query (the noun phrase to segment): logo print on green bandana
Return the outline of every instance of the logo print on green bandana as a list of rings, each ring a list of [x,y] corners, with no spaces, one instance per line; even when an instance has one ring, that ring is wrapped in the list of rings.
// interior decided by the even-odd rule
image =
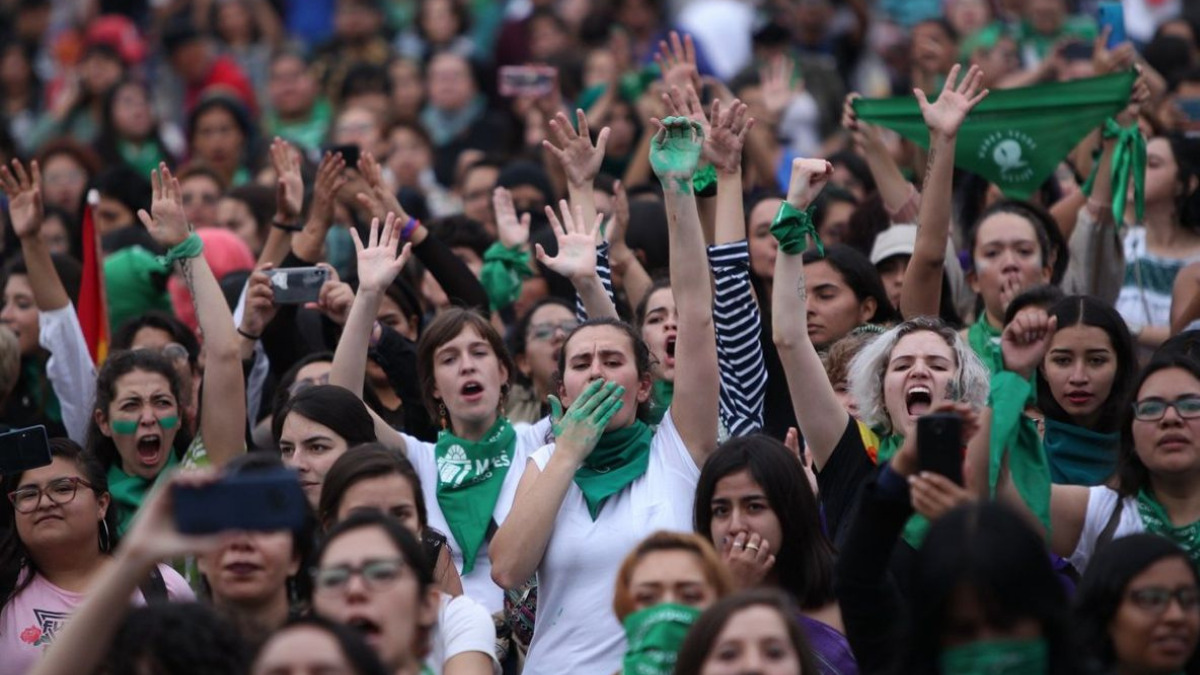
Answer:
[[[984,160],[990,157],[1000,170],[1000,177],[1003,182],[1023,183],[1033,178],[1034,170],[1024,158],[1035,153],[1039,147],[1037,143],[1030,135],[1010,129],[991,133],[982,140],[978,152],[979,159]]]

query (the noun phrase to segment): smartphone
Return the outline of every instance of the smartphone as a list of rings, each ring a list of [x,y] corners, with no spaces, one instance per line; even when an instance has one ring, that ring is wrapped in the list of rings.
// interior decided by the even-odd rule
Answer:
[[[43,424],[14,430],[0,434],[0,475],[18,474],[27,470],[51,464],[52,460],[47,433]]]
[[[305,526],[307,502],[295,471],[288,469],[273,469],[224,477],[217,482],[199,487],[175,485],[172,494],[174,517],[178,531],[187,534],[209,534],[226,531],[247,531],[266,532],[301,529]]]
[[[504,66],[499,69],[499,93],[505,97],[539,97],[550,93],[554,88],[556,81],[557,71],[554,67],[544,66]]]
[[[317,301],[322,286],[328,278],[328,268],[314,266],[309,267],[281,268],[267,271],[273,290],[275,304],[301,304]]]
[[[1189,122],[1200,122],[1200,97],[1190,97],[1186,98],[1180,98],[1176,99],[1176,103],[1179,109]]]
[[[1098,11],[1098,27],[1102,33],[1105,27],[1111,28],[1106,45],[1107,49],[1113,49],[1120,44],[1127,41],[1124,16],[1122,2],[1107,1],[1099,2]]]
[[[360,149],[358,145],[352,144],[344,144],[340,145],[328,146],[327,151],[333,154],[340,154],[344,160],[347,168],[353,169],[356,168],[360,157]]]
[[[930,471],[946,477],[960,485],[963,484],[962,466],[963,460],[962,433],[962,419],[957,413],[933,413],[919,418],[917,422],[918,456],[918,466],[921,471]]]
[[[1062,57],[1068,61],[1089,61],[1093,58],[1094,50],[1092,44],[1074,41],[1064,45],[1060,52]]]

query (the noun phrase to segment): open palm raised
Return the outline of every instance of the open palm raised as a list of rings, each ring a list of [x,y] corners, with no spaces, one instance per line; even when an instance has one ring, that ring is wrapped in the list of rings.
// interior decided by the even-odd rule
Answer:
[[[928,101],[925,93],[920,88],[912,90],[919,105],[925,122],[931,133],[947,137],[955,136],[970,111],[988,95],[989,91],[982,88],[983,71],[977,66],[972,66],[959,82],[958,77],[961,67],[957,64],[951,68],[942,91],[936,100],[932,102]]]
[[[560,200],[561,222],[552,208],[547,205],[546,212],[556,237],[558,249],[557,254],[552,257],[548,255],[540,244],[536,245],[537,259],[553,271],[569,279],[586,279],[596,274],[596,235],[603,220],[603,215],[598,215],[590,228],[583,218],[582,208],[577,206],[572,214],[566,200]]]

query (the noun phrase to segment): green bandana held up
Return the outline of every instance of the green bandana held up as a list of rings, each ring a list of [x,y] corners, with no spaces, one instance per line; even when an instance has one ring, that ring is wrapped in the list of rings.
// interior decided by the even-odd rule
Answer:
[[[1124,224],[1128,185],[1131,181],[1134,188],[1135,218],[1138,223],[1144,219],[1144,191],[1145,173],[1147,161],[1146,142],[1137,123],[1122,127],[1112,118],[1105,121],[1103,132],[1104,139],[1117,139],[1110,162],[1112,201],[1112,209],[1114,220],[1118,227]],[[1090,198],[1100,163],[1096,161],[1089,176],[1081,188],[1082,192]]]
[[[690,628],[701,613],[697,608],[671,603],[663,603],[629,614],[623,622],[628,646],[623,662],[622,675],[672,675],[679,649]]]
[[[1050,472],[1047,459],[1035,424],[1024,412],[1027,406],[1035,402],[1033,386],[1029,381],[1010,371],[999,371],[992,376],[989,404],[993,411],[993,420],[990,436],[989,489],[994,497],[1003,464],[1007,461],[1012,482],[1030,510],[1050,533]]]
[[[506,475],[510,467],[517,434],[508,419],[500,417],[479,441],[467,441],[447,431],[440,432],[435,448],[435,455],[438,472],[436,496],[454,538],[461,549],[463,557],[462,575],[466,575],[473,569],[478,552],[484,540]]]
[[[816,205],[811,206],[807,209],[802,211],[785,201],[781,204],[770,229],[771,234],[775,237],[784,253],[794,255],[803,253],[808,247],[808,237],[811,236],[819,255],[824,256],[824,247],[812,222],[812,214]]]
[[[920,547],[931,525],[927,518],[919,514],[913,514],[905,524],[902,536],[907,543],[915,549]],[[881,464],[890,460],[899,450],[903,446],[904,436],[897,434],[885,435],[876,431],[880,439],[876,463]]]
[[[1049,463],[1052,483],[1057,484],[1091,486],[1103,484],[1116,471],[1118,451],[1120,440],[1119,433],[1100,433],[1072,424],[1056,421],[1047,417],[1044,421],[1044,431],[1042,441]]]
[[[619,492],[646,472],[649,462],[649,454],[653,434],[651,428],[639,419],[629,426],[603,433],[594,449],[574,475],[574,482],[583,493],[591,519],[596,520],[607,498]]]
[[[530,265],[530,253],[518,247],[509,248],[496,241],[486,250],[479,280],[487,293],[492,311],[497,311],[514,303],[520,295],[523,282],[534,275]]]
[[[1067,82],[993,91],[971,111],[957,134],[955,165],[981,175],[996,185],[1010,198],[1028,199],[1088,132],[1122,110],[1127,104],[1136,73],[1129,72]],[[884,99],[857,99],[852,103],[860,119],[892,130],[923,147],[929,147],[929,134],[917,102],[912,96]]]
[[[987,367],[990,374],[994,374],[1003,370],[1004,363],[1000,342],[1002,331],[992,326],[987,320],[985,312],[968,330],[967,336],[969,345],[975,353]]]
[[[945,675],[1045,675],[1048,671],[1049,651],[1045,639],[1028,640],[985,640],[945,649],[940,656],[940,671]]]
[[[155,477],[151,479],[125,473],[121,468],[119,459],[110,467],[107,473],[108,487],[118,514],[118,523],[117,532],[118,536],[124,535],[129,528],[135,515],[151,489],[166,481],[173,468],[180,463],[173,448],[167,447],[167,459],[165,464]]]
[[[1196,521],[1187,525],[1181,526],[1173,525],[1169,516],[1165,509],[1152,494],[1143,489],[1137,494],[1137,503],[1138,511],[1147,532],[1165,537],[1182,548],[1194,563],[1200,560],[1200,521]]]
[[[673,381],[661,380],[656,380],[652,386],[649,409],[649,423],[656,426],[660,424],[673,399],[674,385]]]

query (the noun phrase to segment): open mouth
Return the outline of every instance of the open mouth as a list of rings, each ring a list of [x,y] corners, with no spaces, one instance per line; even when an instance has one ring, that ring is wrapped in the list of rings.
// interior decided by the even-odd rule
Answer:
[[[930,389],[923,385],[917,385],[907,391],[905,397],[905,402],[908,414],[911,416],[920,416],[928,413],[932,405],[932,393]]]
[[[1083,405],[1089,402],[1093,398],[1091,393],[1080,391],[1075,391],[1067,393],[1066,397],[1069,402],[1075,405]]]
[[[350,628],[358,632],[370,643],[375,643],[379,638],[381,634],[381,629],[379,625],[373,621],[364,617],[351,617],[344,623]]]
[[[246,562],[234,562],[224,566],[225,570],[236,576],[246,576],[254,573],[260,570],[261,566]]]
[[[674,360],[675,357],[675,352],[677,337],[672,336],[667,338],[665,346],[667,356]]]
[[[163,440],[161,436],[157,434],[149,434],[137,440],[137,453],[139,461],[147,465],[156,465],[161,453],[163,444]]]
[[[482,395],[484,388],[480,383],[471,381],[464,384],[459,392],[465,397],[472,398]]]

